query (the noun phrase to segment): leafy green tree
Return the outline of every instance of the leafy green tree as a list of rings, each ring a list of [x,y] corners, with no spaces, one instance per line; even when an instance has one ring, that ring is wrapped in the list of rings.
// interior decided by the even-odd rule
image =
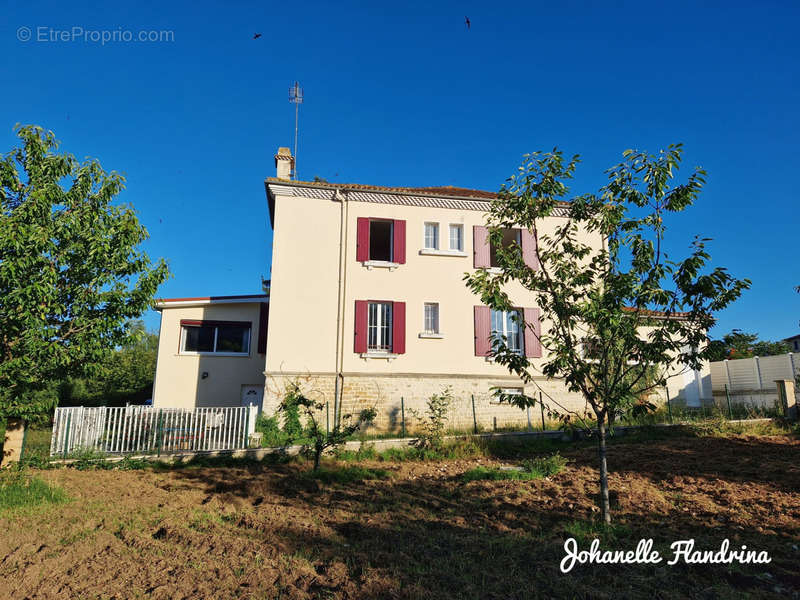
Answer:
[[[468,287],[480,296],[483,303],[497,310],[513,310],[516,305],[505,289],[512,281],[534,293],[541,315],[541,333],[520,315],[520,326],[531,328],[542,344],[544,356],[538,367],[547,377],[562,378],[569,390],[582,394],[588,409],[584,414],[574,413],[550,400],[549,409],[565,422],[575,417],[588,426],[588,416],[596,421],[599,451],[600,493],[603,522],[610,523],[606,443],[607,429],[621,413],[655,408],[641,399],[663,384],[675,363],[689,369],[699,368],[708,355],[707,332],[714,322],[713,313],[732,303],[749,285],[749,281],[735,279],[723,268],[710,269],[705,238],[694,238],[687,259],[671,261],[662,250],[666,215],[683,211],[695,201],[704,185],[705,172],[697,168],[684,184],[670,185],[681,159],[682,146],[672,146],[655,156],[629,150],[624,153],[624,161],[608,170],[608,183],[597,192],[565,200],[579,157],[566,161],[560,151],[527,155],[517,174],[511,177],[491,203],[487,219],[490,243],[496,251],[500,272],[481,269],[465,276]],[[531,384],[535,368],[526,357],[510,349],[503,337],[494,337],[491,352],[495,360]],[[517,226],[531,231],[537,244],[538,269],[526,265],[519,244],[503,245],[503,230]],[[521,407],[533,406],[538,399],[524,395],[501,398]],[[552,219],[557,211],[564,219]]]
[[[151,397],[155,372],[158,343],[158,335],[147,331],[142,321],[131,322],[131,340],[127,345],[113,350],[99,367],[97,374],[91,378],[70,378],[61,382],[59,393],[59,405],[123,405],[127,403],[138,404]]]
[[[124,178],[116,172],[106,173],[95,159],[79,162],[70,154],[56,152],[59,144],[52,133],[34,125],[16,128],[21,144],[0,158],[0,415],[36,419],[52,407],[36,393],[53,381],[69,377],[96,376],[113,348],[128,346],[137,334],[130,322],[152,306],[158,286],[168,277],[168,268],[163,259],[153,264],[139,246],[148,236],[131,207],[112,203],[124,186]]]
[[[734,329],[729,333],[724,335],[721,340],[710,340],[710,354],[709,359],[713,361],[719,361],[727,359],[735,359],[750,358],[756,356],[770,356],[787,353],[791,351],[789,344],[783,341],[776,341],[760,340],[757,333],[748,333],[738,329]]]

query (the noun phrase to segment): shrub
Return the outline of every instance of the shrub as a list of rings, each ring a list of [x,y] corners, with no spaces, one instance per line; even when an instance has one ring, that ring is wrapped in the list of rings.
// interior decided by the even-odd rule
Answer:
[[[262,433],[262,444],[266,447],[280,447],[288,444],[288,436],[286,432],[281,430],[279,425],[277,416],[272,416],[268,417],[262,413],[257,418],[255,426],[256,431]]]
[[[340,416],[345,425],[336,422],[330,431],[320,427],[317,417],[325,406],[322,402],[309,399],[302,391],[298,382],[293,382],[288,385],[284,399],[278,409],[285,414],[295,409],[307,418],[307,427],[304,433],[301,428],[297,435],[301,434],[309,440],[304,446],[304,454],[312,455],[314,460],[314,471],[319,470],[321,455],[327,448],[335,448],[343,444],[349,437],[363,426],[369,424],[374,420],[376,413],[374,408],[365,409],[361,411],[354,422],[351,421],[353,415],[348,414]],[[289,441],[296,441],[292,438],[290,434]]]
[[[442,449],[447,419],[447,414],[453,401],[452,392],[450,387],[445,387],[442,393],[432,395],[426,402],[425,416],[421,418],[422,422],[421,430],[418,433],[417,447],[426,448],[438,450]],[[417,412],[412,410],[411,412],[418,420],[420,418]]]

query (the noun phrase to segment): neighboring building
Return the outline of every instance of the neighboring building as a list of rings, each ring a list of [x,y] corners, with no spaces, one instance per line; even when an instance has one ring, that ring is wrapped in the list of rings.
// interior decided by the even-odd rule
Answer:
[[[269,297],[264,295],[165,299],[158,302],[157,307],[161,314],[156,374],[153,393],[153,406],[187,408],[209,406],[236,406],[250,404],[261,406],[264,387],[264,371]]]
[[[782,340],[786,342],[790,345],[790,352],[800,352],[800,335],[796,335]]]

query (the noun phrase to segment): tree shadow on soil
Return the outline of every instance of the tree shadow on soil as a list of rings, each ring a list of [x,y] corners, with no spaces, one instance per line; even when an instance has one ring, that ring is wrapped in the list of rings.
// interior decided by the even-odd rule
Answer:
[[[579,566],[567,576],[559,571],[565,539],[591,529],[595,516],[592,493],[564,495],[564,488],[595,490],[594,474],[581,466],[594,466],[589,449],[573,453],[575,466],[549,481],[463,483],[458,476],[361,482],[345,486],[325,486],[305,476],[297,465],[179,471],[175,476],[187,479],[207,493],[209,506],[222,510],[233,506],[240,516],[236,526],[262,536],[265,543],[278,545],[282,552],[307,556],[319,570],[346,567],[348,583],[357,585],[357,597],[450,598],[641,597],[659,589],[656,597],[702,598],[735,592],[786,595],[800,588],[800,580],[795,567],[800,556],[791,546],[800,544],[800,520],[794,519],[796,526],[777,529],[775,523],[762,522],[761,532],[738,518],[735,508],[716,520],[676,507],[657,509],[647,502],[615,504],[615,520],[620,529],[600,535],[606,548],[632,550],[640,538],[653,538],[666,558],[660,565],[607,566]],[[774,486],[776,482],[757,472],[744,472],[733,458],[726,456],[726,466],[702,469],[702,457],[713,460],[715,448],[727,454],[752,449],[748,441],[711,439],[700,449],[678,445],[648,445],[633,452],[616,452],[617,469],[633,471],[656,482],[679,473],[701,478],[729,477],[734,482],[753,482]],[[768,565],[687,565],[666,566],[671,542],[692,537],[700,549],[718,550],[723,539],[730,538],[733,546],[768,551],[774,561]],[[782,456],[783,465],[796,461],[796,450]],[[673,451],[669,466],[660,468],[658,460]],[[784,444],[774,444],[773,452],[790,449]],[[280,512],[292,508],[292,514],[281,519]],[[697,460],[682,466],[682,462],[696,455]],[[344,587],[328,591],[343,593]]]

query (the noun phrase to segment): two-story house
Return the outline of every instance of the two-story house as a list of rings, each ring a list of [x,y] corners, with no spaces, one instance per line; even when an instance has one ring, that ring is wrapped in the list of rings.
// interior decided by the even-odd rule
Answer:
[[[485,214],[495,193],[454,187],[398,188],[290,180],[293,159],[287,148],[281,148],[275,158],[278,173],[264,182],[274,235],[270,296],[203,301],[202,310],[215,310],[208,323],[203,322],[200,305],[189,305],[193,311],[188,317],[181,312],[181,302],[162,301],[162,342],[168,336],[171,346],[159,352],[159,375],[156,382],[155,403],[175,406],[178,386],[172,384],[172,398],[162,396],[162,372],[173,371],[176,361],[204,363],[202,373],[229,381],[229,392],[206,394],[201,404],[222,405],[246,401],[259,374],[264,382],[263,410],[270,414],[276,410],[287,383],[300,379],[306,390],[348,414],[370,405],[378,408],[377,428],[396,427],[403,408],[420,410],[427,398],[449,386],[456,399],[450,424],[459,427],[472,427],[474,417],[482,427],[526,424],[531,415],[513,407],[496,403],[490,391],[494,386],[523,391],[574,410],[584,410],[581,396],[567,392],[561,381],[538,376],[527,386],[488,356],[493,332],[507,336],[508,343],[533,360],[534,369],[544,358],[535,332],[521,329],[512,314],[492,311],[467,289],[463,280],[465,272],[494,266],[495,256],[487,241]],[[516,283],[507,288],[525,321],[544,328],[532,294]],[[526,230],[508,229],[505,243],[520,243],[525,259],[535,268],[536,258],[533,236]],[[219,331],[236,338],[236,353],[217,351]],[[222,375],[249,360],[248,366],[236,376]],[[674,384],[673,398],[686,386],[685,377]],[[554,215],[544,229],[553,230],[563,217]],[[600,247],[599,235],[587,235],[587,242]],[[199,378],[196,391],[210,385]],[[206,347],[200,349],[196,341],[205,336]],[[260,359],[263,372],[254,373]],[[190,404],[190,394],[180,404]]]

